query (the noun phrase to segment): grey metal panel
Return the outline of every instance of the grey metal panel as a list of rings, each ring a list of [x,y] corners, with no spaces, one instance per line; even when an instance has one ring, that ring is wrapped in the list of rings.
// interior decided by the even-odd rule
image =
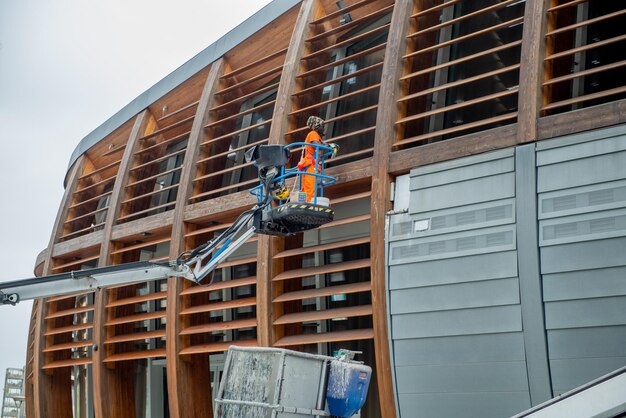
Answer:
[[[398,340],[394,344],[396,366],[473,363],[523,361],[525,357],[523,342],[523,334],[519,332],[511,333],[452,336]]]
[[[394,340],[392,334],[392,316],[390,312],[390,282],[389,259],[389,249],[388,244],[390,241],[390,215],[388,214],[385,221],[385,229],[384,233],[385,239],[385,243],[384,247],[385,251],[385,296],[384,294],[386,308],[385,312],[386,318],[386,324],[388,332],[389,364],[389,369],[391,376],[392,387],[394,398],[394,406],[399,418],[401,409],[399,402],[397,381],[395,372],[396,368],[396,356]]]
[[[510,172],[514,171],[514,159],[511,157],[507,158],[501,158],[465,166],[442,171],[438,171],[428,174],[412,175],[410,179],[410,190],[422,189],[474,179]]]
[[[515,181],[513,173],[506,173],[487,177],[463,181],[432,188],[422,189],[418,193],[412,191],[410,201],[410,213],[416,213],[472,204],[487,201],[509,198],[514,196],[514,187]]]
[[[587,358],[573,359],[551,360],[550,363],[555,392],[560,393],[569,390],[613,371],[626,365],[626,357],[602,357],[600,358]]]
[[[618,296],[614,297],[610,297],[590,299],[583,299],[567,301],[549,302],[545,303],[546,329],[571,328],[616,325],[622,325],[626,324],[626,296]]]
[[[460,167],[469,166],[513,156],[514,152],[513,148],[501,149],[503,150],[494,151],[473,156],[451,160],[435,164],[414,168],[410,172],[410,176],[413,177],[421,175],[454,169]]]
[[[548,331],[548,339],[550,346],[550,359],[590,358],[613,357],[626,357],[626,326],[606,326],[604,327],[580,328],[553,330]]]
[[[409,193],[410,176],[407,174],[396,177],[393,183],[393,210],[397,212],[401,211],[406,210],[408,211],[409,205],[409,201],[410,191]]]
[[[371,201],[370,198],[360,198],[362,199],[353,200],[348,202],[338,203],[333,203],[332,206],[335,211],[335,220],[366,214],[370,212]]]
[[[404,394],[399,395],[401,407],[400,412],[402,418],[449,418],[453,417],[474,418],[499,418],[508,417],[527,409],[531,406],[527,390],[519,392],[496,392],[452,393]]]
[[[513,277],[517,277],[517,256],[515,251],[504,251],[471,256],[390,266],[390,289],[396,289],[452,283],[459,283]]]
[[[546,401],[552,397],[552,391],[548,367],[547,343],[544,330],[544,316],[542,300],[540,271],[537,247],[537,211],[535,153],[534,143],[516,148],[516,194],[519,198],[517,223],[518,233],[518,248],[519,282],[523,324],[524,322],[524,342],[527,359],[528,377],[531,401],[534,406]]]
[[[328,228],[320,229],[319,232],[320,243],[323,244],[336,241],[369,235],[370,231],[370,224],[369,220],[346,225],[336,226],[332,228]]]
[[[619,295],[626,295],[626,267],[614,267],[616,268],[597,269],[551,274],[545,274],[543,277],[543,285],[544,301],[554,301],[575,299],[594,298],[605,297]]]
[[[314,229],[305,232],[303,240],[304,247],[315,245],[328,243],[336,241],[369,235],[370,231],[370,222],[368,218],[367,220],[358,222],[329,228]],[[370,213],[370,198],[332,205],[335,212],[335,220],[339,220],[366,214]]]
[[[459,364],[404,366],[395,368],[398,382],[399,393],[479,392],[491,392],[502,391],[509,392],[527,390],[526,367],[524,360],[515,362],[492,362]]]
[[[594,240],[626,236],[626,208],[607,211],[588,213],[545,220],[541,222],[539,245],[543,246],[560,244],[574,242]]]
[[[505,279],[435,286],[391,291],[391,314],[398,314],[448,310],[489,306],[497,306],[515,304],[519,304],[519,287],[517,277]]]
[[[393,215],[390,219],[390,241],[397,241],[403,239],[416,238],[495,226],[513,223],[515,222],[515,199],[506,199],[435,211],[419,213],[414,215],[404,214]]]
[[[255,241],[253,242],[245,243],[232,254],[228,259],[231,260],[239,259],[252,256],[257,254],[258,248],[257,242]]]
[[[626,227],[626,125],[618,127],[595,131],[537,144],[540,233],[540,252],[543,281],[542,285],[552,381],[555,396],[626,364]]]
[[[420,406],[420,416],[468,416],[468,406],[478,418],[490,415],[504,392],[512,394],[508,405],[502,405],[499,416],[509,415],[529,407],[528,378],[523,340],[517,260],[515,167],[514,148],[412,169],[409,213],[390,216],[388,233],[389,313],[399,410],[403,418],[415,418],[414,398],[402,396],[407,390],[428,403]],[[450,405],[443,406],[429,400],[444,394]]]
[[[399,339],[433,337],[453,335],[463,335],[508,332],[522,331],[521,314],[519,304],[506,306],[490,307],[434,312],[392,315],[392,339]]]
[[[486,228],[475,231],[467,231],[424,238],[390,243],[390,265],[420,261],[425,261],[446,258],[457,257],[511,250],[515,249],[515,229],[514,225]]]
[[[626,265],[626,237],[601,240],[559,245],[546,247],[541,249],[541,266],[543,274],[611,267]]]
[[[540,193],[550,191],[617,180],[620,180],[626,177],[626,150],[618,153],[606,154],[544,166],[538,167],[538,190]]]
[[[589,156],[615,152],[626,149],[624,140],[626,135],[626,125],[622,125],[606,129],[602,129],[569,136],[547,141],[541,141],[537,143],[537,164],[540,166],[547,165],[573,159],[584,158]]]
[[[414,227],[415,217],[411,215],[407,213],[402,213],[390,215],[388,216],[387,237],[387,242],[397,241],[411,237],[413,233]]]
[[[134,116],[198,72],[219,58],[230,50],[302,1],[300,0],[274,0],[192,58],[120,110],[80,141],[70,158],[68,170],[79,156]]]
[[[540,194],[539,215],[539,219],[546,219],[561,216],[565,216],[626,207],[626,180],[619,180],[621,181],[610,182],[570,189],[560,190]]]

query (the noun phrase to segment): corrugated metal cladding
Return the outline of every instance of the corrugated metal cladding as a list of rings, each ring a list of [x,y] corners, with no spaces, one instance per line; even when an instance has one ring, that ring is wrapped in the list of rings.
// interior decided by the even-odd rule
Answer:
[[[391,216],[388,231],[388,304],[398,409],[402,418],[437,417],[508,417],[626,364],[626,126],[548,141],[500,151],[415,169],[411,171],[409,213]]]

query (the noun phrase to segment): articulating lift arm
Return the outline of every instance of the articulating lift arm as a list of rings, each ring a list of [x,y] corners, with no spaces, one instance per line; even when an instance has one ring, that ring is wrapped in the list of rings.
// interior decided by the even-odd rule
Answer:
[[[198,283],[213,271],[223,261],[256,233],[256,229],[247,222],[241,224],[231,235],[238,235],[234,241],[232,236],[210,241],[195,250],[202,250],[183,260],[179,260],[172,262],[136,262],[107,267],[75,271],[53,275],[9,282],[0,283],[0,303],[5,304],[15,304],[23,300],[54,296],[84,291],[94,290],[104,287],[164,279],[171,277],[181,277]],[[217,248],[222,243],[221,247]]]
[[[260,185],[250,192],[258,196],[258,204],[241,214],[234,223],[217,237],[192,250],[181,253],[175,261],[165,262],[138,262],[72,272],[0,283],[0,303],[14,305],[22,300],[54,296],[98,289],[111,286],[179,277],[199,283],[215,270],[217,266],[239,248],[256,233],[285,236],[315,228],[321,224],[332,221],[333,213],[330,208],[308,203],[295,205],[287,203],[271,209],[272,191],[284,186],[283,181],[288,177],[307,174],[294,169],[285,171],[284,167],[289,159],[288,147],[267,145],[253,148],[246,156],[247,160],[254,161],[259,169]],[[323,186],[335,182],[331,177],[317,174],[320,184],[320,192],[323,193]],[[331,148],[321,145],[313,145],[326,153],[319,153],[321,164]]]

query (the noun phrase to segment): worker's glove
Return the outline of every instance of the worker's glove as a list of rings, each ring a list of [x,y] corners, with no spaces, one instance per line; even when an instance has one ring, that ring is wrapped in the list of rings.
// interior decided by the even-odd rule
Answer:
[[[332,153],[330,157],[331,158],[332,158],[336,157],[340,149],[339,145],[335,144],[337,143],[333,143],[329,145],[332,149]]]
[[[275,191],[274,192],[275,197],[280,200],[285,200],[289,197],[290,193],[284,183],[279,183],[281,184],[278,184]]]

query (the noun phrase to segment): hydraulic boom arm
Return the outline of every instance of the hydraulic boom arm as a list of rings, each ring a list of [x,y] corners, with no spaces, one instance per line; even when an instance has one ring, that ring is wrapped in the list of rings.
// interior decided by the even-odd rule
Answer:
[[[75,271],[53,275],[0,283],[0,303],[5,304],[15,304],[23,300],[54,296],[84,291],[88,291],[111,286],[164,279],[171,277],[181,277],[195,282],[199,282],[212,272],[223,261],[251,237],[256,233],[255,229],[249,222],[242,224],[227,237],[220,240],[221,236],[199,247],[200,251],[191,252],[189,257],[184,260],[178,260],[174,262],[136,262],[107,267]],[[234,241],[232,235],[236,236]]]
[[[260,185],[250,191],[258,197],[258,204],[241,214],[234,223],[218,236],[194,249],[181,253],[175,261],[165,262],[138,262],[105,267],[0,283],[0,303],[14,305],[22,300],[32,299],[88,291],[111,286],[164,279],[171,277],[180,277],[198,283],[214,271],[218,265],[239,248],[256,233],[276,235],[290,235],[314,228],[333,219],[333,211],[328,207],[323,207],[314,203],[294,204],[288,203],[272,207],[273,192],[283,186],[286,178],[301,175],[311,175],[294,169],[286,171],[284,167],[289,159],[289,148],[278,145],[266,145],[252,148],[245,158],[254,162],[259,169]],[[313,174],[317,179],[322,193],[325,184],[332,184],[334,179],[324,174]],[[319,158],[322,167],[324,156],[333,149],[326,146],[313,144],[308,146],[318,147]]]

